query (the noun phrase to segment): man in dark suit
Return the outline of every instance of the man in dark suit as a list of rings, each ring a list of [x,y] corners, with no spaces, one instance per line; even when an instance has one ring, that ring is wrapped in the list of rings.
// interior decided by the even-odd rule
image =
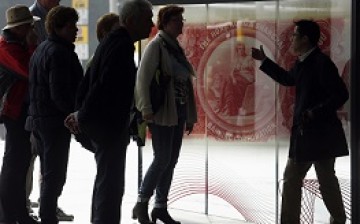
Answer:
[[[325,204],[331,216],[331,224],[342,224],[346,223],[346,217],[339,185],[334,169],[336,157],[344,156],[349,154],[344,132],[336,111],[348,100],[349,95],[345,84],[340,77],[337,68],[328,56],[321,52],[317,45],[320,37],[320,28],[316,22],[309,20],[296,21],[291,45],[293,52],[299,57],[294,66],[288,72],[266,57],[262,47],[252,49],[252,55],[254,59],[262,61],[260,69],[277,82],[285,86],[295,86],[296,92],[293,120],[293,126],[291,132],[289,156],[284,173],[281,214],[281,224],[299,224],[301,208],[301,190],[302,184],[308,170],[313,164],[315,169],[320,186],[320,190]]]

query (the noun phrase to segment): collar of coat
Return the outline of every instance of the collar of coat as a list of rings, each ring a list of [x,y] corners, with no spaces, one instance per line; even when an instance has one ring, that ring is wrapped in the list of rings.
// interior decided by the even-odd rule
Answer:
[[[48,38],[49,41],[53,41],[61,44],[67,47],[73,51],[75,49],[75,45],[74,44],[55,34],[51,34]]]
[[[303,62],[314,50],[318,47],[314,47],[312,48],[303,54],[301,56],[300,54],[298,58],[300,62]]]
[[[190,73],[194,76],[196,76],[196,74],[191,64],[187,58],[182,47],[180,45],[178,41],[178,40],[173,38],[164,31],[162,30],[160,30],[157,35],[164,43],[165,47],[168,51],[170,54],[174,55],[174,56],[178,61],[179,62],[185,66]]]

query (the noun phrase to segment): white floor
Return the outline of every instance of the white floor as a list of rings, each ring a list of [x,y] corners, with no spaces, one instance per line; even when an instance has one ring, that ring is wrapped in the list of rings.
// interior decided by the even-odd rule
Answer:
[[[62,195],[59,200],[59,206],[67,213],[75,215],[75,220],[70,223],[77,224],[83,224],[90,223],[90,208],[93,184],[95,173],[95,163],[92,154],[79,146],[77,142],[73,141],[71,145],[70,159],[69,161],[67,182]],[[121,223],[126,224],[135,224],[138,222],[131,219],[131,211],[136,201],[137,183],[137,146],[133,143],[128,147],[127,162],[127,176],[126,191],[123,200],[122,215],[122,219]],[[204,212],[192,211],[185,207],[182,209],[177,206],[177,208],[170,208],[170,212],[174,219],[179,220],[183,224],[236,224],[247,223],[237,219],[204,215]],[[31,200],[36,201],[39,195],[39,188],[37,183],[39,170],[39,162],[37,158],[35,163],[33,191],[31,195]],[[4,142],[0,140],[0,155],[3,156],[3,146]],[[38,209],[34,208],[35,213],[36,215]],[[2,163],[2,158],[0,164]]]
[[[229,201],[236,202],[241,201],[246,213],[256,216],[270,215],[271,219],[263,218],[261,222],[257,221],[253,223],[261,223],[274,224],[275,210],[275,183],[276,177],[274,145],[269,145],[252,147],[240,146],[233,143],[224,145],[223,143],[194,141],[184,141],[183,150],[175,175],[180,176],[190,172],[190,177],[196,176],[203,177],[192,171],[192,167],[199,167],[204,170],[205,164],[205,156],[206,146],[210,151],[209,160],[212,164],[209,168],[210,172],[217,174],[215,181],[227,180],[224,185],[222,181],[219,189],[235,194],[230,194]],[[67,181],[63,193],[59,200],[59,205],[65,212],[75,215],[74,224],[90,224],[90,208],[93,183],[96,170],[93,154],[85,150],[76,142],[72,140]],[[209,194],[209,214],[217,215],[205,215],[204,194],[197,195],[190,195],[184,198],[180,199],[169,205],[171,215],[183,224],[239,224],[248,223],[234,207],[218,197]],[[122,210],[122,224],[136,224],[137,222],[131,219],[131,211],[136,201],[138,176],[137,165],[138,159],[137,146],[132,142],[127,151],[126,186]],[[339,159],[337,173],[346,178],[349,172],[349,158]],[[37,183],[39,171],[39,161],[36,160],[34,175],[34,188],[30,199],[36,201],[39,195],[39,188]],[[282,173],[286,159],[287,149],[279,151],[278,172]],[[320,215],[315,216],[315,224],[325,223],[329,216],[320,204]],[[144,170],[146,170],[151,158],[151,150],[149,146],[143,149],[144,159]],[[0,156],[3,156],[3,141],[0,141]],[[266,206],[266,214],[257,207]],[[309,176],[313,177],[315,175],[310,171]]]

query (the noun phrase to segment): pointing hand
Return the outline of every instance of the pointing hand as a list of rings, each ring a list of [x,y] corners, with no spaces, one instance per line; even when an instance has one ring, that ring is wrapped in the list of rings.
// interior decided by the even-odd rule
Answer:
[[[257,60],[261,60],[261,61],[267,58],[266,57],[266,56],[262,46],[261,44],[259,49],[253,47],[252,50],[252,57]]]

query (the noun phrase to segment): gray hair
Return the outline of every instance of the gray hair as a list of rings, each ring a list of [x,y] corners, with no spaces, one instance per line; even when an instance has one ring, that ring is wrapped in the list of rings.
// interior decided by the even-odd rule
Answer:
[[[132,17],[136,19],[141,17],[141,16],[145,10],[152,10],[152,4],[147,0],[126,0],[121,3],[120,2],[119,9],[120,23],[123,24],[125,24],[127,19]]]

